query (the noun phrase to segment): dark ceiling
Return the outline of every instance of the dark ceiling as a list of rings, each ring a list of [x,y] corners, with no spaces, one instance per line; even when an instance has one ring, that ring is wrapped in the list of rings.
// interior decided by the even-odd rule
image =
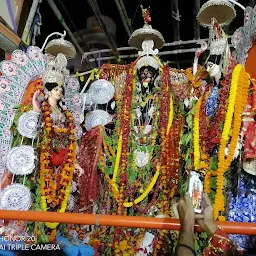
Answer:
[[[150,6],[153,27],[161,32],[164,37],[166,42],[172,42],[178,39],[185,41],[186,40],[197,39],[195,17],[197,13],[196,3],[201,5],[207,1],[193,0],[123,0],[128,16],[131,20],[133,30],[143,27],[143,21],[140,7],[141,3],[145,7]],[[86,0],[54,0],[54,2],[63,16],[66,23],[72,32],[85,28],[86,24],[87,18],[94,15],[92,8],[90,6]],[[105,15],[109,17],[115,22],[117,27],[116,32],[117,47],[128,46],[128,36],[124,27],[114,0],[97,0],[102,15]],[[41,36],[38,37],[36,41],[38,46],[42,45],[45,38],[51,33],[56,31],[63,32],[64,29],[48,4],[46,0],[42,0],[40,11],[42,16]],[[235,19],[227,29],[229,34],[233,34],[234,30],[243,24],[243,12],[240,8],[236,7],[237,12],[237,16]],[[165,58],[173,60],[191,59],[192,54],[182,54],[179,56],[166,56]],[[175,2],[178,3],[178,7],[180,14],[180,22],[177,23],[172,16],[172,10],[175,10]],[[200,38],[208,38],[208,29],[200,27]],[[245,6],[253,4],[254,0],[240,0],[239,2]]]

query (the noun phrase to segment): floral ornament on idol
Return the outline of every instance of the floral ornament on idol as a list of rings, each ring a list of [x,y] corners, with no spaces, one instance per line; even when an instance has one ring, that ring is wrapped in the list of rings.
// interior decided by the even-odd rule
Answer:
[[[51,115],[51,108],[48,102],[46,101],[42,104],[43,112],[44,131],[42,138],[43,143],[40,155],[40,183],[41,199],[42,211],[52,211],[65,212],[67,205],[71,187],[73,177],[75,161],[76,161],[76,140],[74,128],[75,128],[71,112],[67,109],[64,113],[66,117],[67,121],[67,127],[62,129],[53,127]],[[54,161],[53,152],[51,152],[52,146],[52,141],[56,133],[60,133],[60,132],[67,136],[69,142],[64,152],[59,152],[63,154],[62,164],[60,166],[60,174],[56,175],[54,168]],[[56,229],[59,223],[52,223],[46,222],[45,225],[52,229]]]
[[[212,89],[210,94],[206,103],[206,113],[208,117],[211,117],[215,114],[214,113],[218,106],[218,87],[216,84]]]
[[[202,108],[201,106],[203,106],[203,110],[205,105],[202,97],[200,97],[196,105],[194,117],[193,141],[194,143],[194,166],[195,170],[202,172],[205,174],[205,171],[209,168],[208,157],[205,151],[205,145],[203,137],[205,137],[205,133],[207,124],[205,119],[204,119],[205,115],[201,112]],[[203,124],[205,127],[199,127],[202,126],[202,118],[206,122]],[[202,142],[200,146],[200,141]]]
[[[219,144],[221,135],[220,132],[220,126],[223,121],[224,121],[225,117],[226,102],[228,98],[229,89],[230,85],[230,80],[228,79],[224,79],[221,83],[221,87],[219,93],[219,101],[218,108],[215,115],[209,122],[209,127],[211,127],[212,128],[208,130],[207,139],[206,150],[208,154],[211,153],[215,146]]]
[[[220,143],[218,159],[217,180],[217,188],[214,206],[214,215],[215,219],[219,218],[219,220],[223,219],[222,216],[219,216],[219,212],[225,210],[225,204],[223,191],[224,189],[224,173],[229,167],[233,159],[234,155],[237,145],[238,139],[240,132],[242,120],[242,115],[247,103],[248,93],[250,82],[249,75],[239,63],[235,68],[232,75],[232,79],[229,98],[228,101],[228,108],[226,114],[223,130]],[[232,135],[229,145],[228,157],[225,157],[225,152],[227,144],[229,140],[230,131],[232,131]],[[232,125],[232,120],[233,122],[233,128]]]
[[[198,66],[197,69],[198,69],[196,74],[195,75],[194,77],[193,72],[193,68],[187,68],[185,72],[189,81],[192,85],[194,88],[198,88],[202,86],[203,82],[203,78],[206,77],[207,73],[207,72],[202,66]]]
[[[143,19],[144,19],[145,24],[149,25],[150,21],[151,23],[151,18],[149,8],[147,10],[145,7],[145,10],[141,4],[141,6]]]

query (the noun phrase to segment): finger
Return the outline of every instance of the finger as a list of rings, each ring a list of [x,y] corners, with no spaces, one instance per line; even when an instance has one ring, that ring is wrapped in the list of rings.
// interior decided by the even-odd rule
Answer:
[[[199,220],[202,219],[204,219],[204,215],[202,214],[195,214],[195,218]]]
[[[184,204],[185,202],[184,203],[184,198],[183,197],[179,199],[178,204],[179,205],[180,204]]]
[[[211,202],[207,193],[203,193],[203,199],[205,203],[205,205],[206,207],[211,206]]]
[[[185,206],[185,202],[183,198],[181,198],[178,203],[178,207],[177,205],[178,211],[181,211],[179,210]]]
[[[188,192],[186,192],[184,198],[185,203],[189,205],[191,204],[192,206],[192,202]]]

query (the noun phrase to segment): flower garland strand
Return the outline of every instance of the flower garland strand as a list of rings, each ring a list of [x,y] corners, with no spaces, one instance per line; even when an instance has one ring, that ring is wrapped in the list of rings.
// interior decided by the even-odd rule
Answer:
[[[194,166],[195,170],[199,170],[200,168],[200,151],[199,134],[199,120],[200,110],[202,102],[203,97],[200,97],[197,102],[195,110],[194,119],[194,131],[193,135],[194,149]]]
[[[220,211],[224,211],[225,207],[224,196],[223,192],[224,188],[224,173],[229,167],[234,155],[236,148],[241,126],[242,120],[242,114],[246,106],[248,96],[248,92],[250,83],[249,76],[244,69],[239,63],[235,68],[232,75],[232,80],[230,92],[228,111],[227,111],[223,130],[220,143],[218,159],[217,182],[217,188],[214,206],[214,217],[216,220],[219,216],[219,219],[223,219],[219,214]],[[228,157],[225,159],[225,151],[229,137],[229,135],[231,127],[232,120],[233,118],[233,125],[232,136],[229,149]],[[235,99],[234,97],[235,91],[237,91]],[[234,110],[232,114],[233,105],[234,106]]]
[[[171,94],[170,99],[169,114],[167,129],[167,135],[168,135],[173,122],[174,111],[173,107],[174,109],[173,102],[173,98]]]
[[[234,70],[232,75],[232,79],[231,83],[230,92],[228,100],[228,106],[225,119],[222,135],[222,138],[227,141],[228,140],[232,122],[233,118],[234,111],[236,100],[238,85],[239,76],[242,69],[242,67],[241,65],[237,65]]]

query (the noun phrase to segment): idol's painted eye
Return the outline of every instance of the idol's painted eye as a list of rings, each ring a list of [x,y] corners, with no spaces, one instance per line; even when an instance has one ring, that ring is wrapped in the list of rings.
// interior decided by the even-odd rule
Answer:
[[[207,66],[210,68],[213,67],[214,64],[212,62],[208,62]]]

